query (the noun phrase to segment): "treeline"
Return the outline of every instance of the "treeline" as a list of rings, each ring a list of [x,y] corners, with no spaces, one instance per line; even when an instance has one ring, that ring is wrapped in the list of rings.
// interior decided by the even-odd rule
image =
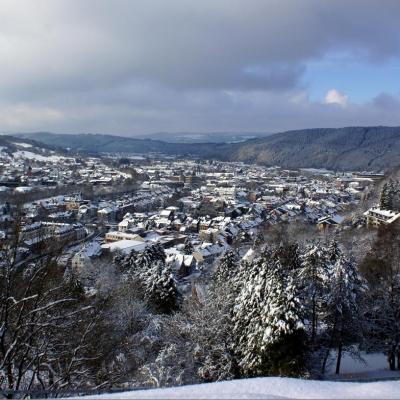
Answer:
[[[376,288],[371,288],[367,280],[360,276],[354,263],[345,255],[335,241],[326,246],[316,243],[302,247],[297,244],[292,244],[263,249],[253,263],[240,263],[234,252],[229,251],[221,259],[205,292],[195,293],[183,303],[181,310],[171,317],[164,319],[165,341],[155,361],[145,366],[150,381],[158,385],[172,385],[246,377],[265,376],[292,376],[317,377],[325,374],[332,355],[335,354],[335,370],[339,373],[342,355],[346,352],[358,358],[361,350],[385,352],[393,360],[399,353],[397,322],[394,315],[400,304],[387,302],[388,298],[397,298],[390,292],[393,282],[385,278]],[[392,360],[390,367],[395,368]]]
[[[164,250],[158,245],[149,246],[141,253],[120,254],[113,258],[94,265],[90,276],[71,269],[61,269],[56,263],[60,248],[22,269],[16,261],[17,241],[1,244],[0,365],[0,384],[2,390],[21,390],[46,389],[56,393],[61,390],[147,386],[165,386],[260,376],[283,376],[320,377],[330,371],[333,360],[336,372],[340,372],[340,364],[344,353],[360,358],[360,351],[386,353],[391,370],[400,367],[400,238],[398,226],[380,232],[376,242],[361,264],[357,265],[335,240],[328,243],[284,243],[268,246],[257,237],[251,262],[242,261],[234,250],[227,251],[216,264],[212,272],[193,280],[191,292],[185,292],[182,284],[178,284],[166,260]],[[186,251],[192,250],[187,242]]]
[[[380,196],[380,208],[387,210],[400,211],[400,181],[398,180],[390,179],[386,182],[385,182],[382,188]]]

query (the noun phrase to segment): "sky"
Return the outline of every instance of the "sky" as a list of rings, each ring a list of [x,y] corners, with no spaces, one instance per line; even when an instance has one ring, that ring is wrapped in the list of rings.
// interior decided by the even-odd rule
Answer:
[[[160,132],[277,132],[292,129],[370,125],[400,125],[400,0],[39,0],[1,0],[0,5],[0,131],[5,133],[44,131],[67,133],[91,132],[130,135]]]

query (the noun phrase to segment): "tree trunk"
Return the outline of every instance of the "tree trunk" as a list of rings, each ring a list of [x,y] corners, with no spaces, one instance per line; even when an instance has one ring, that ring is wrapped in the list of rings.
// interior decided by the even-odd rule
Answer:
[[[321,374],[324,375],[325,373],[326,365],[329,357],[330,351],[330,346],[327,350],[323,360],[321,371]]]
[[[395,354],[393,350],[394,349],[390,349],[388,353],[388,361],[390,370],[395,370]]]
[[[335,373],[338,374],[340,373],[340,369],[342,354],[342,344],[340,341],[338,348],[337,358],[336,369]]]
[[[400,369],[400,350],[398,350],[397,353],[397,369]]]
[[[313,345],[315,343],[316,331],[316,305],[315,296],[313,296],[312,316],[312,341]]]
[[[324,358],[321,371],[322,375],[326,374],[325,373],[326,365],[330,354],[330,350],[332,349],[334,342],[334,341],[336,334],[337,329],[338,317],[337,313],[336,312],[332,332],[330,338],[329,345],[327,346],[327,350]]]
[[[10,361],[7,366],[7,371],[8,389],[10,390],[14,390],[14,378],[13,376],[12,365]],[[6,397],[8,399],[12,399],[13,397],[14,396],[10,393],[8,393]]]

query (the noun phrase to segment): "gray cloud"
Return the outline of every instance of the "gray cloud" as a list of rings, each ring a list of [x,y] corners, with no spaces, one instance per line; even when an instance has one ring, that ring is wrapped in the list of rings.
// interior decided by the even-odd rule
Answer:
[[[373,105],[382,110],[391,111],[400,111],[400,100],[399,96],[396,96],[385,93],[381,93],[373,99]]]
[[[396,102],[380,96],[361,106],[350,103],[340,110],[332,104],[310,102],[301,83],[301,78],[308,60],[317,60],[332,52],[346,52],[363,62],[378,63],[400,55],[400,35],[397,28],[400,3],[396,0],[339,0],[331,1],[309,0],[205,0],[201,1],[171,0],[34,0],[3,0],[0,11],[0,130],[18,130],[91,131],[121,133],[125,134],[169,130],[276,130],[314,126],[336,126],[345,124],[400,123],[395,111]]]

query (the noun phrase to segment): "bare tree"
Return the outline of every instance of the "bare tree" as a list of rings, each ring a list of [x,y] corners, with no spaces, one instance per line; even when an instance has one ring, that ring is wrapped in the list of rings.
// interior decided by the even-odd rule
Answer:
[[[90,346],[90,339],[95,323],[90,321],[94,310],[81,295],[79,288],[63,280],[63,273],[57,265],[56,258],[58,253],[49,251],[29,264],[18,262],[18,253],[21,237],[21,218],[16,218],[13,233],[0,246],[0,388],[7,392],[8,398],[12,398],[15,391],[37,389],[55,390],[74,387],[84,387],[89,381],[90,363],[96,358]]]

